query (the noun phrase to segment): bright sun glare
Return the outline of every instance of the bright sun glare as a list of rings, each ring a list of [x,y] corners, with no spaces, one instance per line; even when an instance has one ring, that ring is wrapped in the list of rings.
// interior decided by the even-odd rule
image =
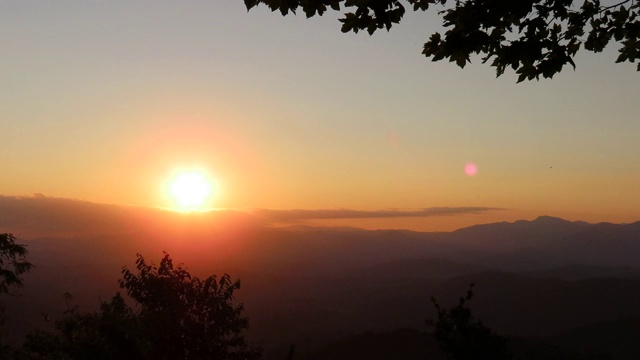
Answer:
[[[205,210],[209,200],[213,192],[213,187],[212,182],[199,172],[180,172],[170,182],[168,190],[171,197],[174,202],[176,210],[187,211],[194,211]]]

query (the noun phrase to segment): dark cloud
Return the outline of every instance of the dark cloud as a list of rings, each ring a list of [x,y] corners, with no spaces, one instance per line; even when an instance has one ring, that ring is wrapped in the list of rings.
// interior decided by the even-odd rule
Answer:
[[[324,209],[312,210],[296,209],[284,210],[262,209],[255,209],[254,214],[264,217],[266,221],[282,222],[290,222],[304,220],[354,219],[383,218],[429,217],[437,216],[486,213],[490,211],[503,210],[499,208],[483,207],[432,207],[412,210],[387,209],[383,210],[374,210],[368,211],[345,209]]]
[[[173,230],[187,227],[215,229],[262,226],[262,220],[255,215],[245,212],[230,210],[213,211],[198,213],[179,213],[153,208],[94,203],[80,200],[50,197],[36,194],[30,197],[16,196],[0,196],[0,233],[6,232],[25,237],[52,236],[75,236],[85,234],[122,234],[143,231],[153,231],[168,236]]]
[[[40,194],[28,197],[0,196],[0,233],[9,232],[26,237],[47,236],[73,236],[85,234],[126,234],[143,231],[156,233],[164,237],[186,228],[211,230],[216,228],[217,233],[238,228],[254,228],[276,223],[294,223],[309,220],[366,219],[426,217],[473,214],[479,214],[502,209],[487,207],[435,207],[409,210],[399,209],[388,209],[367,211],[347,209],[292,209],[286,210],[258,209],[248,212],[228,209],[201,213],[185,214],[151,208],[93,203],[79,200],[47,197]]]

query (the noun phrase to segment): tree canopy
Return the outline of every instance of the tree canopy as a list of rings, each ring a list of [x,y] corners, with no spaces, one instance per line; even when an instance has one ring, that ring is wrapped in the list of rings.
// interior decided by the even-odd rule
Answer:
[[[64,318],[55,322],[55,333],[40,331],[28,335],[22,348],[15,351],[12,359],[110,360],[114,359],[165,360],[201,360],[208,359],[231,360],[250,360],[259,358],[260,351],[246,342],[242,332],[248,327],[248,320],[242,316],[243,305],[233,305],[234,293],[240,286],[240,281],[232,281],[227,274],[220,277],[211,276],[203,280],[193,276],[180,265],[175,266],[169,255],[165,254],[158,266],[148,262],[138,253],[135,272],[124,267],[119,283],[136,305],[132,308],[118,292],[109,302],[103,302],[97,312],[81,313],[77,306],[69,305],[73,298],[68,294],[64,294],[67,305]]]
[[[437,32],[431,34],[421,53],[435,61],[446,59],[462,67],[471,61],[471,55],[480,54],[483,63],[487,63],[496,68],[497,77],[501,75],[510,67],[518,76],[518,81],[552,77],[569,64],[575,69],[574,57],[581,49],[593,52],[601,52],[612,40],[619,44],[619,54],[615,62],[635,62],[640,72],[640,1],[632,0],[615,1],[585,0],[576,2],[572,0],[350,0],[243,0],[249,10],[261,4],[284,15],[302,10],[307,17],[322,15],[331,10],[342,12],[342,32],[358,32],[363,30],[371,34],[380,29],[389,30],[395,24],[399,24],[408,8],[414,11],[428,11],[434,8],[441,17],[444,34]]]
[[[242,316],[243,305],[233,305],[234,291],[240,288],[240,282],[231,280],[229,275],[225,274],[219,278],[213,275],[203,280],[193,276],[180,265],[175,266],[169,255],[165,254],[158,266],[148,264],[139,253],[136,262],[137,274],[124,267],[122,272],[123,277],[118,283],[140,307],[137,316],[153,359],[252,359],[259,353],[246,343],[242,333],[248,326],[248,320]]]

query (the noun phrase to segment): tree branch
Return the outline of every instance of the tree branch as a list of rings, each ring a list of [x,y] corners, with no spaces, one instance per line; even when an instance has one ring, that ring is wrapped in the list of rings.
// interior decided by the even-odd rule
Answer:
[[[624,0],[626,1],[622,1],[619,3],[602,8],[598,13],[600,13],[610,9],[613,8],[620,6],[626,4],[624,3],[632,2],[632,6],[633,4],[633,0]]]

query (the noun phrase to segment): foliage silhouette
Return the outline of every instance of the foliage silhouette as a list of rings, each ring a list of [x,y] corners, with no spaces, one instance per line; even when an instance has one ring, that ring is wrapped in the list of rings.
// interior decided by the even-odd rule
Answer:
[[[258,351],[248,345],[242,335],[242,331],[248,328],[248,319],[241,317],[243,306],[232,304],[234,290],[240,289],[240,281],[232,281],[226,273],[218,279],[214,275],[203,280],[192,276],[180,265],[174,267],[172,259],[166,252],[158,267],[149,263],[138,253],[136,262],[137,274],[124,267],[122,271],[123,277],[118,283],[140,307],[137,316],[147,344],[154,359],[248,359],[258,356]]]
[[[35,359],[39,358],[85,360],[137,359],[170,360],[180,359],[191,360],[217,359],[224,360],[251,360],[259,357],[259,349],[250,346],[245,340],[242,333],[248,326],[248,319],[241,317],[243,305],[233,305],[233,292],[241,287],[239,281],[233,282],[227,274],[219,278],[211,276],[204,280],[191,276],[181,265],[175,266],[166,252],[159,265],[148,264],[141,255],[137,254],[136,273],[124,267],[122,271],[123,278],[118,282],[136,304],[132,309],[118,292],[110,301],[102,303],[99,311],[92,313],[80,313],[77,307],[70,305],[70,295],[64,294],[67,305],[64,318],[55,323],[56,333],[36,332],[27,336],[23,349],[16,353],[15,359]]]
[[[0,234],[0,293],[8,293],[11,287],[23,287],[23,282],[22,275],[32,269],[33,265],[25,260],[28,253],[25,245],[15,244],[16,239],[12,234],[6,233],[4,234]]]
[[[370,35],[379,29],[389,29],[402,20],[407,6],[416,11],[427,11],[436,6],[446,32],[442,35],[438,32],[433,33],[424,45],[422,54],[434,61],[446,59],[462,67],[471,61],[471,54],[481,54],[483,63],[489,62],[495,69],[498,77],[511,67],[518,75],[518,81],[552,77],[569,64],[575,69],[574,57],[581,48],[593,52],[601,52],[613,38],[620,46],[617,62],[637,62],[637,67],[640,72],[640,2],[635,0],[623,0],[614,4],[597,0],[583,0],[576,6],[573,0],[402,0],[243,0],[248,10],[263,3],[273,11],[279,10],[282,15],[302,10],[307,17],[322,15],[329,10],[340,11],[341,6],[346,9],[341,19],[343,32],[366,30]]]
[[[64,313],[64,318],[55,322],[54,328],[58,331],[54,334],[42,331],[37,331],[27,336],[21,350],[15,352],[14,359],[88,359],[102,360],[135,358],[144,359],[137,324],[137,319],[120,294],[116,294],[109,302],[103,302],[98,312],[84,314],[79,312],[77,306],[68,306]],[[71,298],[70,294],[65,294],[65,300],[68,305]]]
[[[459,298],[459,303],[451,309],[443,309],[432,296],[431,300],[437,310],[437,320],[427,320],[427,324],[435,329],[434,336],[440,347],[450,360],[491,360],[510,359],[511,357],[507,350],[507,338],[498,335],[490,329],[483,325],[481,321],[473,317],[470,310],[467,306],[473,295],[473,283],[465,296]]]
[[[23,280],[21,276],[32,269],[33,265],[25,259],[28,253],[25,245],[15,243],[16,237],[9,233],[4,233],[0,235],[0,294],[6,293],[10,294],[11,288],[19,287],[23,287]],[[5,342],[0,332],[0,359],[5,359],[12,350]],[[5,309],[3,304],[0,304],[0,325],[4,325],[4,313]]]

